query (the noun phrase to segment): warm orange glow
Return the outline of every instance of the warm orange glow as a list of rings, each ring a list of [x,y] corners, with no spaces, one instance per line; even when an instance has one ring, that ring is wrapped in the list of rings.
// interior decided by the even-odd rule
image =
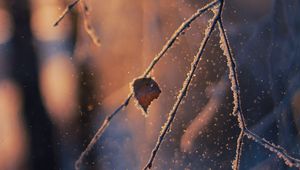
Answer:
[[[21,110],[22,104],[21,100],[22,100],[20,92],[17,86],[13,82],[6,80],[2,80],[0,83],[0,143],[0,169],[17,169],[23,166],[26,157],[27,145],[26,134],[23,120]]]
[[[33,33],[37,39],[44,41],[61,40],[70,36],[71,27],[70,16],[66,16],[65,20],[63,21],[59,27],[53,27],[53,23],[57,18],[60,14],[62,12],[60,8],[62,4],[56,1],[48,2],[44,3],[40,3],[37,1],[33,1],[32,6],[32,14],[31,21],[32,29]]]
[[[13,28],[11,20],[11,17],[7,11],[1,8],[0,9],[0,26],[1,24],[0,29],[0,44],[4,43],[11,37],[13,32]]]
[[[62,54],[58,55],[48,59],[46,63],[45,62],[41,68],[40,80],[42,93],[44,101],[51,117],[58,125],[63,126],[73,120],[75,115],[75,110],[77,106],[77,97],[76,93],[77,89],[77,81],[75,69],[73,65],[68,57]]]

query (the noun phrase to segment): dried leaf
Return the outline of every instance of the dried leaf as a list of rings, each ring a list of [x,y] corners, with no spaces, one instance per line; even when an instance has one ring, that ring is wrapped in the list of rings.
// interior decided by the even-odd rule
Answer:
[[[144,112],[145,116],[147,115],[147,110],[149,106],[154,99],[158,98],[161,92],[161,91],[157,83],[150,77],[148,78],[141,78],[135,79],[132,85],[132,89],[134,94],[134,96],[137,102],[140,107]]]

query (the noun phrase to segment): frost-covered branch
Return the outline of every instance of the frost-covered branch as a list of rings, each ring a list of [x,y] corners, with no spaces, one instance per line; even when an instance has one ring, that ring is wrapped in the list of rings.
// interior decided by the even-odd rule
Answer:
[[[191,64],[191,68],[183,84],[183,86],[180,91],[177,97],[177,99],[169,113],[169,115],[168,119],[162,128],[162,130],[159,137],[158,136],[157,142],[154,148],[151,153],[151,155],[145,167],[144,166],[144,170],[149,169],[151,168],[155,157],[159,149],[161,144],[170,128],[173,121],[176,115],[179,106],[186,95],[196,69],[199,63],[207,43],[213,31],[218,20],[219,16],[221,13],[220,7],[218,11],[215,15],[213,19],[210,23],[207,30],[205,32],[205,36],[196,55],[195,54],[194,60]]]
[[[242,111],[240,95],[240,88],[238,80],[237,70],[236,66],[236,62],[232,54],[228,39],[227,37],[223,26],[222,18],[221,16],[218,20],[218,25],[220,36],[220,46],[223,51],[223,52],[227,59],[227,64],[229,71],[229,78],[231,82],[231,89],[233,93],[233,103],[234,105],[232,113],[233,115],[237,116],[238,121],[240,130],[240,133],[237,140],[236,155],[232,165],[232,168],[235,170],[239,169],[239,166],[241,157],[243,141],[245,130],[246,125]],[[221,0],[221,8],[223,8],[224,2],[225,1]]]
[[[112,118],[124,108],[128,105],[130,100],[132,96],[131,94],[125,101],[125,102],[116,109],[111,115],[107,116],[102,124],[95,134],[86,148],[80,155],[80,156],[76,162],[75,163],[75,170],[79,170],[82,163],[85,157],[86,156],[87,156],[104,132],[109,125]]]
[[[293,157],[288,154],[285,149],[272,143],[267,140],[260,137],[248,129],[246,124],[241,105],[240,88],[238,80],[238,76],[237,72],[236,63],[231,50],[228,39],[223,26],[222,18],[220,17],[218,20],[218,24],[220,35],[220,46],[224,53],[227,59],[227,63],[229,71],[229,78],[231,81],[231,89],[233,92],[234,104],[234,108],[232,114],[236,116],[239,124],[240,132],[237,142],[236,155],[235,159],[233,162],[233,169],[235,170],[239,169],[239,167],[243,142],[243,139],[245,135],[250,139],[258,143],[269,150],[274,153],[280,158],[284,160],[285,164],[291,167],[295,167],[300,168],[300,160]],[[222,0],[221,1],[222,5],[224,5]]]
[[[286,165],[287,165],[290,167],[295,167],[300,168],[300,159],[295,158],[288,154],[286,150],[280,146],[278,146],[263,138],[262,138],[249,130],[246,127],[245,132],[245,134],[248,138],[261,145],[270,151],[276,154],[278,158],[283,159]]]
[[[143,74],[142,77],[147,77],[155,66],[166,53],[173,45],[176,40],[182,35],[185,30],[189,28],[191,23],[197,18],[207,11],[214,7],[217,3],[218,5],[218,0],[216,0],[200,9],[194,14],[180,25],[178,29],[175,31],[167,42],[156,56],[149,65]],[[132,91],[121,105],[109,116],[105,118],[105,120],[100,127],[97,132],[92,139],[87,147],[81,154],[79,158],[75,163],[75,170],[79,170],[82,163],[85,157],[91,150],[96,143],[100,138],[106,129],[109,125],[112,119],[123,109],[127,106],[131,99],[133,95]]]
[[[186,29],[190,28],[190,24],[196,19],[203,14],[203,13],[212,8],[217,4],[218,4],[218,0],[216,0],[200,9],[189,18],[181,24],[181,26],[173,33],[171,37],[168,41],[163,47],[162,49],[158,54],[152,61],[151,63],[146,70],[143,75],[143,77],[146,77],[150,72],[156,64],[168,50],[169,49],[173,46],[174,43],[180,35],[182,35]]]
[[[189,18],[181,24],[179,28],[175,31],[161,50],[155,57],[141,76],[144,78],[148,77],[150,73],[156,65],[170,48],[171,48],[176,40],[189,28],[191,23],[205,12],[208,10],[212,10],[215,14],[209,25],[196,56],[191,64],[191,68],[184,82],[171,111],[169,112],[169,116],[163,127],[159,137],[148,161],[144,168],[144,170],[151,168],[154,160],[161,145],[175,118],[179,106],[186,95],[196,69],[200,61],[206,45],[217,23],[218,26],[220,39],[220,46],[227,60],[227,64],[229,71],[229,78],[231,82],[231,89],[233,93],[233,108],[232,115],[236,116],[239,124],[240,132],[237,140],[236,155],[232,167],[234,170],[238,170],[239,168],[241,157],[244,136],[246,136],[254,141],[258,143],[277,155],[280,158],[289,166],[300,168],[300,160],[289,155],[283,148],[272,143],[260,137],[248,129],[246,123],[242,110],[241,103],[240,87],[236,62],[231,49],[223,24],[221,15],[224,7],[224,0],[216,0],[200,9]],[[111,114],[107,116],[95,135],[90,142],[85,150],[81,154],[75,165],[76,170],[79,170],[82,163],[85,157],[90,151],[103,134],[113,118],[123,109],[126,108],[133,96],[133,92],[131,92],[121,105]],[[86,31],[95,43],[99,42],[94,33],[94,31],[90,25],[88,14],[88,8],[84,1],[84,0],[76,0],[68,6],[55,25],[57,25],[72,8],[80,1],[81,1],[81,8],[83,11],[84,22]]]

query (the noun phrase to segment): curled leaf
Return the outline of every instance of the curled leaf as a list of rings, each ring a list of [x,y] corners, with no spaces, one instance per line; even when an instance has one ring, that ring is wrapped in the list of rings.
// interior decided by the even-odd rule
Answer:
[[[158,98],[161,92],[161,91],[157,83],[150,77],[146,78],[141,78],[135,79],[132,85],[132,88],[134,96],[138,104],[143,111],[146,116],[147,114],[147,110],[149,106],[154,99]]]

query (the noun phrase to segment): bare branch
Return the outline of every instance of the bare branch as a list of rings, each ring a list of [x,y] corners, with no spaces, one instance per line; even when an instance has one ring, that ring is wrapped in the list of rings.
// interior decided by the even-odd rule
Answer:
[[[191,23],[197,18],[203,14],[203,13],[212,8],[217,4],[218,4],[218,0],[215,1],[198,10],[197,11],[197,12],[184,22],[181,25],[172,35],[171,37],[152,61],[149,65],[148,67],[141,77],[147,77],[150,73],[154,67],[164,55],[173,45],[176,40],[180,37],[185,30],[189,28]],[[76,161],[75,166],[76,170],[79,170],[82,163],[85,157],[90,151],[96,143],[100,138],[106,129],[109,125],[112,119],[123,109],[127,106],[131,99],[133,95],[133,93],[128,94],[129,97],[124,100],[123,104],[118,107],[110,116],[108,116],[100,127],[95,135],[87,147],[81,154],[78,160]]]
[[[91,23],[89,15],[89,11],[90,11],[88,6],[85,0],[75,0],[75,1],[71,3],[67,6],[63,12],[58,18],[56,22],[55,22],[53,26],[55,27],[59,25],[59,24],[70,11],[80,2],[80,6],[82,11],[83,20],[84,24],[84,28],[86,32],[91,39],[93,43],[97,46],[100,46],[100,40],[96,34],[95,30],[94,29],[91,25]]]
[[[258,143],[277,155],[279,158],[283,159],[288,166],[300,168],[300,160],[289,155],[283,148],[272,143],[260,137],[248,129],[246,123],[242,110],[241,104],[240,89],[235,58],[233,56],[221,17],[224,4],[224,0],[217,0],[200,9],[188,19],[182,23],[180,27],[175,31],[161,50],[155,57],[142,75],[141,77],[147,77],[155,66],[169,49],[171,48],[179,36],[183,34],[185,30],[189,28],[191,23],[206,11],[214,8],[218,4],[218,10],[214,9],[215,15],[210,25],[200,46],[199,50],[191,64],[191,68],[183,84],[183,86],[179,93],[167,120],[163,127],[159,137],[158,136],[157,142],[145,167],[144,170],[149,169],[152,167],[153,162],[160,147],[175,118],[179,106],[186,95],[194,74],[202,55],[206,45],[214,29],[216,24],[218,24],[220,39],[220,46],[226,56],[228,69],[229,69],[229,78],[231,82],[231,89],[233,93],[233,103],[234,105],[232,115],[236,116],[239,124],[240,132],[237,142],[236,153],[232,168],[235,170],[239,169],[243,144],[243,140],[245,135],[250,139]],[[82,163],[85,157],[91,150],[109,125],[112,119],[123,109],[128,105],[133,95],[131,92],[122,104],[111,114],[107,116],[95,135],[92,139],[87,147],[81,154],[75,165],[76,170],[79,170]],[[85,29],[88,34],[95,44],[100,44],[98,39],[91,25],[88,17],[89,9],[87,5],[82,1],[81,5],[83,13]],[[56,25],[60,22],[67,12],[71,10],[80,0],[77,0],[68,6],[68,7],[58,21]]]
[[[239,166],[241,157],[243,141],[244,133],[246,125],[243,115],[242,111],[240,95],[240,88],[238,80],[237,70],[236,66],[236,62],[232,54],[228,39],[227,38],[223,25],[221,17],[218,20],[218,26],[220,34],[220,46],[224,53],[227,59],[227,64],[229,71],[229,78],[231,81],[231,89],[233,93],[233,99],[234,99],[233,103],[234,105],[232,113],[233,115],[237,116],[237,117],[239,124],[240,132],[239,136],[237,140],[237,144],[235,160],[233,162],[232,168],[235,170],[239,169]]]
[[[226,35],[225,30],[223,26],[222,18],[221,17],[218,19],[218,23],[220,35],[220,46],[224,52],[227,59],[227,63],[229,70],[229,77],[231,81],[231,88],[233,92],[234,100],[234,104],[233,115],[237,116],[238,121],[240,130],[241,130],[237,141],[236,156],[233,162],[233,169],[238,170],[240,162],[243,142],[243,139],[245,135],[250,139],[258,143],[277,155],[278,157],[284,160],[285,164],[291,167],[295,167],[300,168],[300,160],[293,157],[288,154],[285,149],[272,143],[260,137],[254,133],[250,131],[247,127],[244,116],[242,111],[240,95],[240,88],[238,80],[238,76],[237,72],[236,63],[231,50],[228,39]]]
[[[79,1],[82,1],[80,0],[75,0],[75,1],[69,4],[58,18],[57,21],[52,25],[55,27],[59,25],[59,24],[63,19],[66,15],[68,13],[76,6]]]
[[[286,165],[287,165],[290,167],[295,167],[300,168],[300,159],[295,158],[289,155],[285,149],[280,146],[276,146],[276,145],[263,138],[260,137],[246,128],[245,130],[245,134],[248,138],[261,145],[270,151],[276,154],[278,158],[283,159]]]
[[[177,110],[183,99],[186,95],[192,79],[195,71],[199,63],[203,53],[206,45],[213,31],[218,19],[219,13],[216,13],[212,22],[205,33],[205,37],[201,43],[199,50],[194,59],[194,60],[191,65],[191,68],[183,84],[183,86],[179,93],[177,97],[177,99],[173,106],[172,110],[169,112],[169,116],[168,119],[163,127],[159,137],[158,136],[157,142],[146,165],[143,170],[150,169],[151,169],[154,159],[160,147],[160,146],[164,139],[167,133],[170,128],[173,121],[176,115],[177,111]]]
[[[190,24],[196,19],[208,10],[212,8],[217,4],[219,0],[217,0],[212,2],[200,9],[189,18],[181,24],[181,26],[173,33],[171,37],[168,41],[163,47],[162,49],[156,56],[146,70],[143,75],[143,77],[146,77],[150,72],[156,64],[167,51],[168,49],[172,47],[172,46],[179,36],[183,34],[186,29],[190,28]]]
[[[82,12],[84,25],[84,28],[86,32],[92,41],[96,46],[100,46],[101,44],[100,45],[100,40],[91,24],[91,23],[89,15],[89,8],[86,2],[84,1],[83,0],[81,4],[80,4]]]
[[[87,156],[104,132],[109,125],[112,118],[129,104],[130,98],[131,100],[132,95],[130,95],[125,101],[122,105],[121,105],[110,115],[106,117],[103,123],[97,131],[96,133],[86,148],[81,154],[77,161],[75,163],[75,170],[79,170],[82,163],[85,157],[86,156]]]

